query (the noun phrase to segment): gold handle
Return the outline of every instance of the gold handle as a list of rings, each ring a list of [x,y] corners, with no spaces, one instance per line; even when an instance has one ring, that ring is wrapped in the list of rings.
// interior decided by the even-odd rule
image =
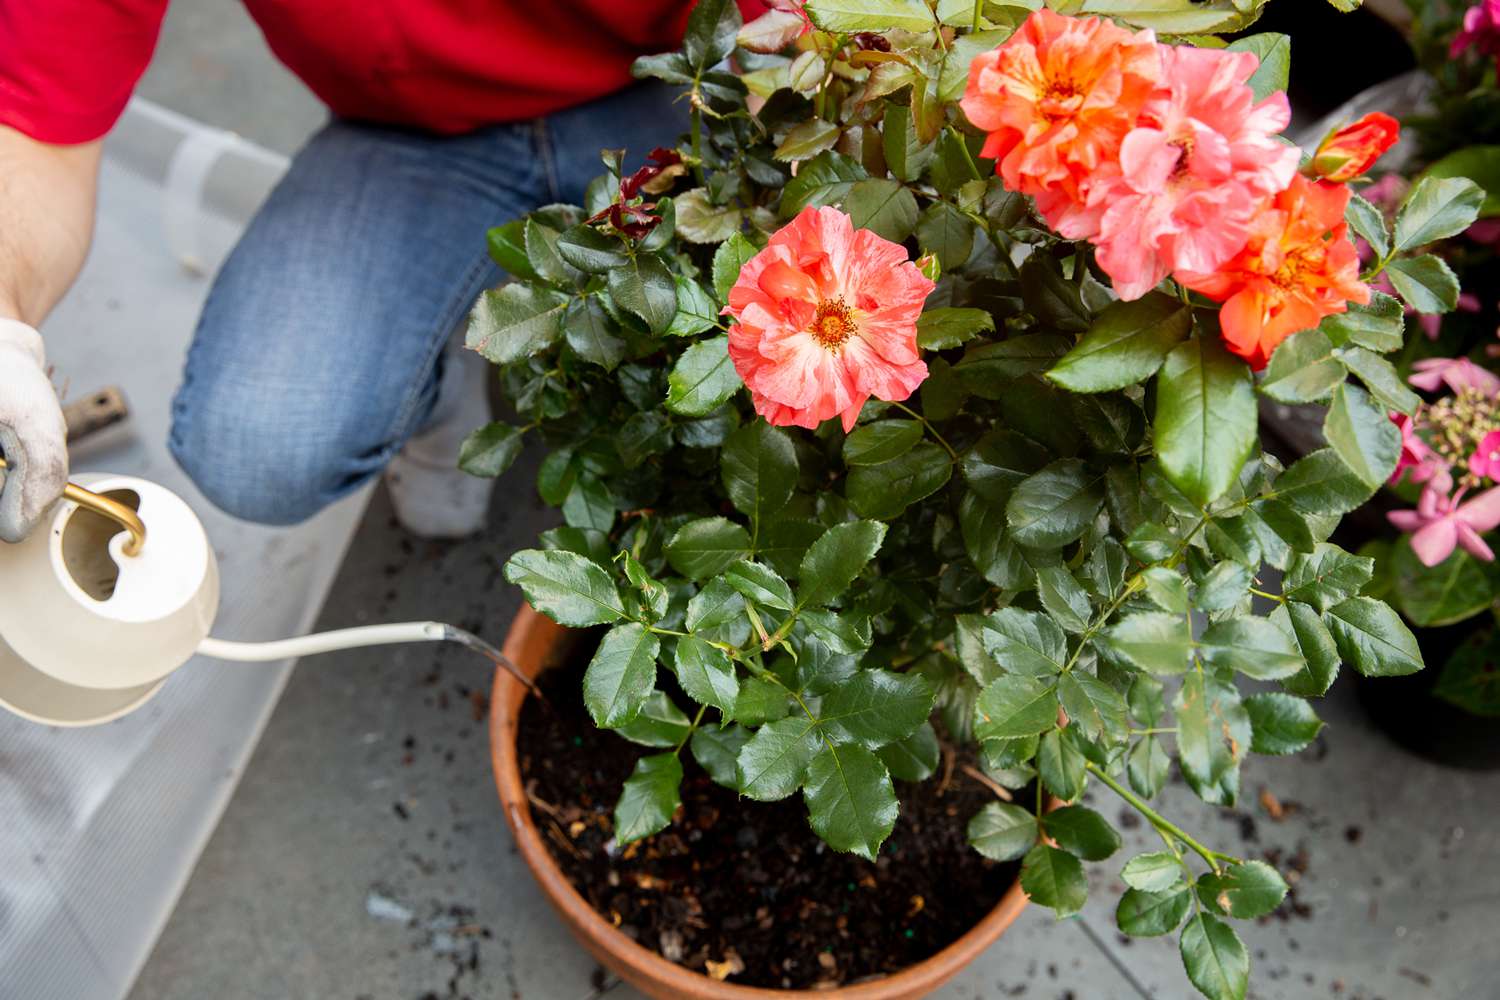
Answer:
[[[122,548],[123,554],[130,557],[138,556],[146,540],[146,528],[136,511],[123,504],[70,482],[65,485],[63,496],[70,501],[116,522],[130,534],[130,539]],[[0,471],[9,467],[4,458],[0,456]]]

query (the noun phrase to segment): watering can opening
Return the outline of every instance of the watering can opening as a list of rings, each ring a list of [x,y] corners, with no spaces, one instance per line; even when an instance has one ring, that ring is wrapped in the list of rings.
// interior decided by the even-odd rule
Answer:
[[[60,545],[64,569],[81,591],[96,601],[104,602],[113,597],[119,580],[120,568],[109,547],[110,541],[123,530],[118,521],[92,508],[78,507],[68,519],[62,530]],[[140,496],[135,490],[119,489],[101,495],[137,513],[140,508]]]

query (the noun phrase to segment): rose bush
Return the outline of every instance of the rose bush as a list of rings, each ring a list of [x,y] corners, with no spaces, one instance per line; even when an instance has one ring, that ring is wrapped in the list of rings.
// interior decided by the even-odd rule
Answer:
[[[510,466],[528,433],[546,444],[536,487],[565,520],[505,567],[535,607],[567,626],[607,626],[583,683],[593,720],[647,747],[613,814],[617,842],[649,837],[672,822],[685,755],[750,800],[804,796],[812,829],[833,848],[874,858],[900,809],[893,781],[927,779],[947,745],[973,742],[998,786],[1036,789],[1028,804],[996,800],[970,820],[971,843],[988,858],[1023,859],[1022,885],[1034,901],[1069,915],[1088,894],[1082,862],[1111,858],[1121,841],[1104,816],[1077,803],[1091,781],[1117,793],[1162,835],[1164,849],[1125,862],[1118,922],[1127,935],[1178,934],[1188,978],[1208,997],[1244,997],[1249,956],[1229,923],[1274,910],[1287,888],[1275,869],[1210,848],[1149,805],[1175,764],[1205,803],[1234,804],[1246,755],[1296,753],[1321,729],[1313,706],[1344,664],[1373,677],[1421,668],[1413,636],[1384,602],[1361,594],[1372,565],[1325,540],[1397,468],[1403,433],[1386,415],[1416,404],[1384,354],[1403,344],[1403,304],[1365,283],[1399,260],[1415,298],[1434,269],[1407,251],[1467,227],[1477,206],[1467,181],[1418,184],[1388,227],[1378,212],[1283,143],[1288,40],[1259,34],[1213,49],[1205,35],[1249,26],[1263,0],[937,0],[807,0],[743,26],[733,2],[700,0],[680,51],[640,59],[636,74],[682,85],[694,125],[684,144],[631,175],[612,151],[584,206],[554,205],[491,231],[491,252],[516,281],[484,296],[473,312],[468,344],[494,362],[520,422],[482,427],[465,446],[464,467],[491,476]],[[1327,403],[1326,447],[1286,467],[1260,449],[1256,397]],[[1378,251],[1362,281],[1349,225]],[[678,703],[656,683],[663,668],[689,701]],[[1242,693],[1240,679],[1278,682],[1279,689]],[[1365,138],[1335,165],[1342,171],[1370,146]],[[1044,813],[1045,792],[1067,804]]]

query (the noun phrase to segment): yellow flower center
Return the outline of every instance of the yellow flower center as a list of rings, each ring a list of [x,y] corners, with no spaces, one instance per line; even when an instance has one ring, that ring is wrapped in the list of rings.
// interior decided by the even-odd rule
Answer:
[[[837,351],[857,330],[850,307],[840,297],[839,299],[823,300],[819,304],[809,332],[819,345],[830,351]]]

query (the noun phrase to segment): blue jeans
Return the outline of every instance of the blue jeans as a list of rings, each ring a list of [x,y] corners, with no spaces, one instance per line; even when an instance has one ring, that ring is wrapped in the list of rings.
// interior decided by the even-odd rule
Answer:
[[[235,517],[278,526],[301,522],[375,476],[427,419],[435,404],[445,344],[480,292],[503,278],[486,253],[486,230],[550,202],[582,203],[586,184],[603,171],[598,152],[604,147],[628,148],[627,169],[639,164],[655,145],[672,146],[688,125],[684,105],[670,88],[644,83],[595,102],[533,121],[497,126],[464,136],[445,138],[342,121],[331,122],[301,150],[222,268],[207,299],[174,403],[169,447],[207,499]]]

